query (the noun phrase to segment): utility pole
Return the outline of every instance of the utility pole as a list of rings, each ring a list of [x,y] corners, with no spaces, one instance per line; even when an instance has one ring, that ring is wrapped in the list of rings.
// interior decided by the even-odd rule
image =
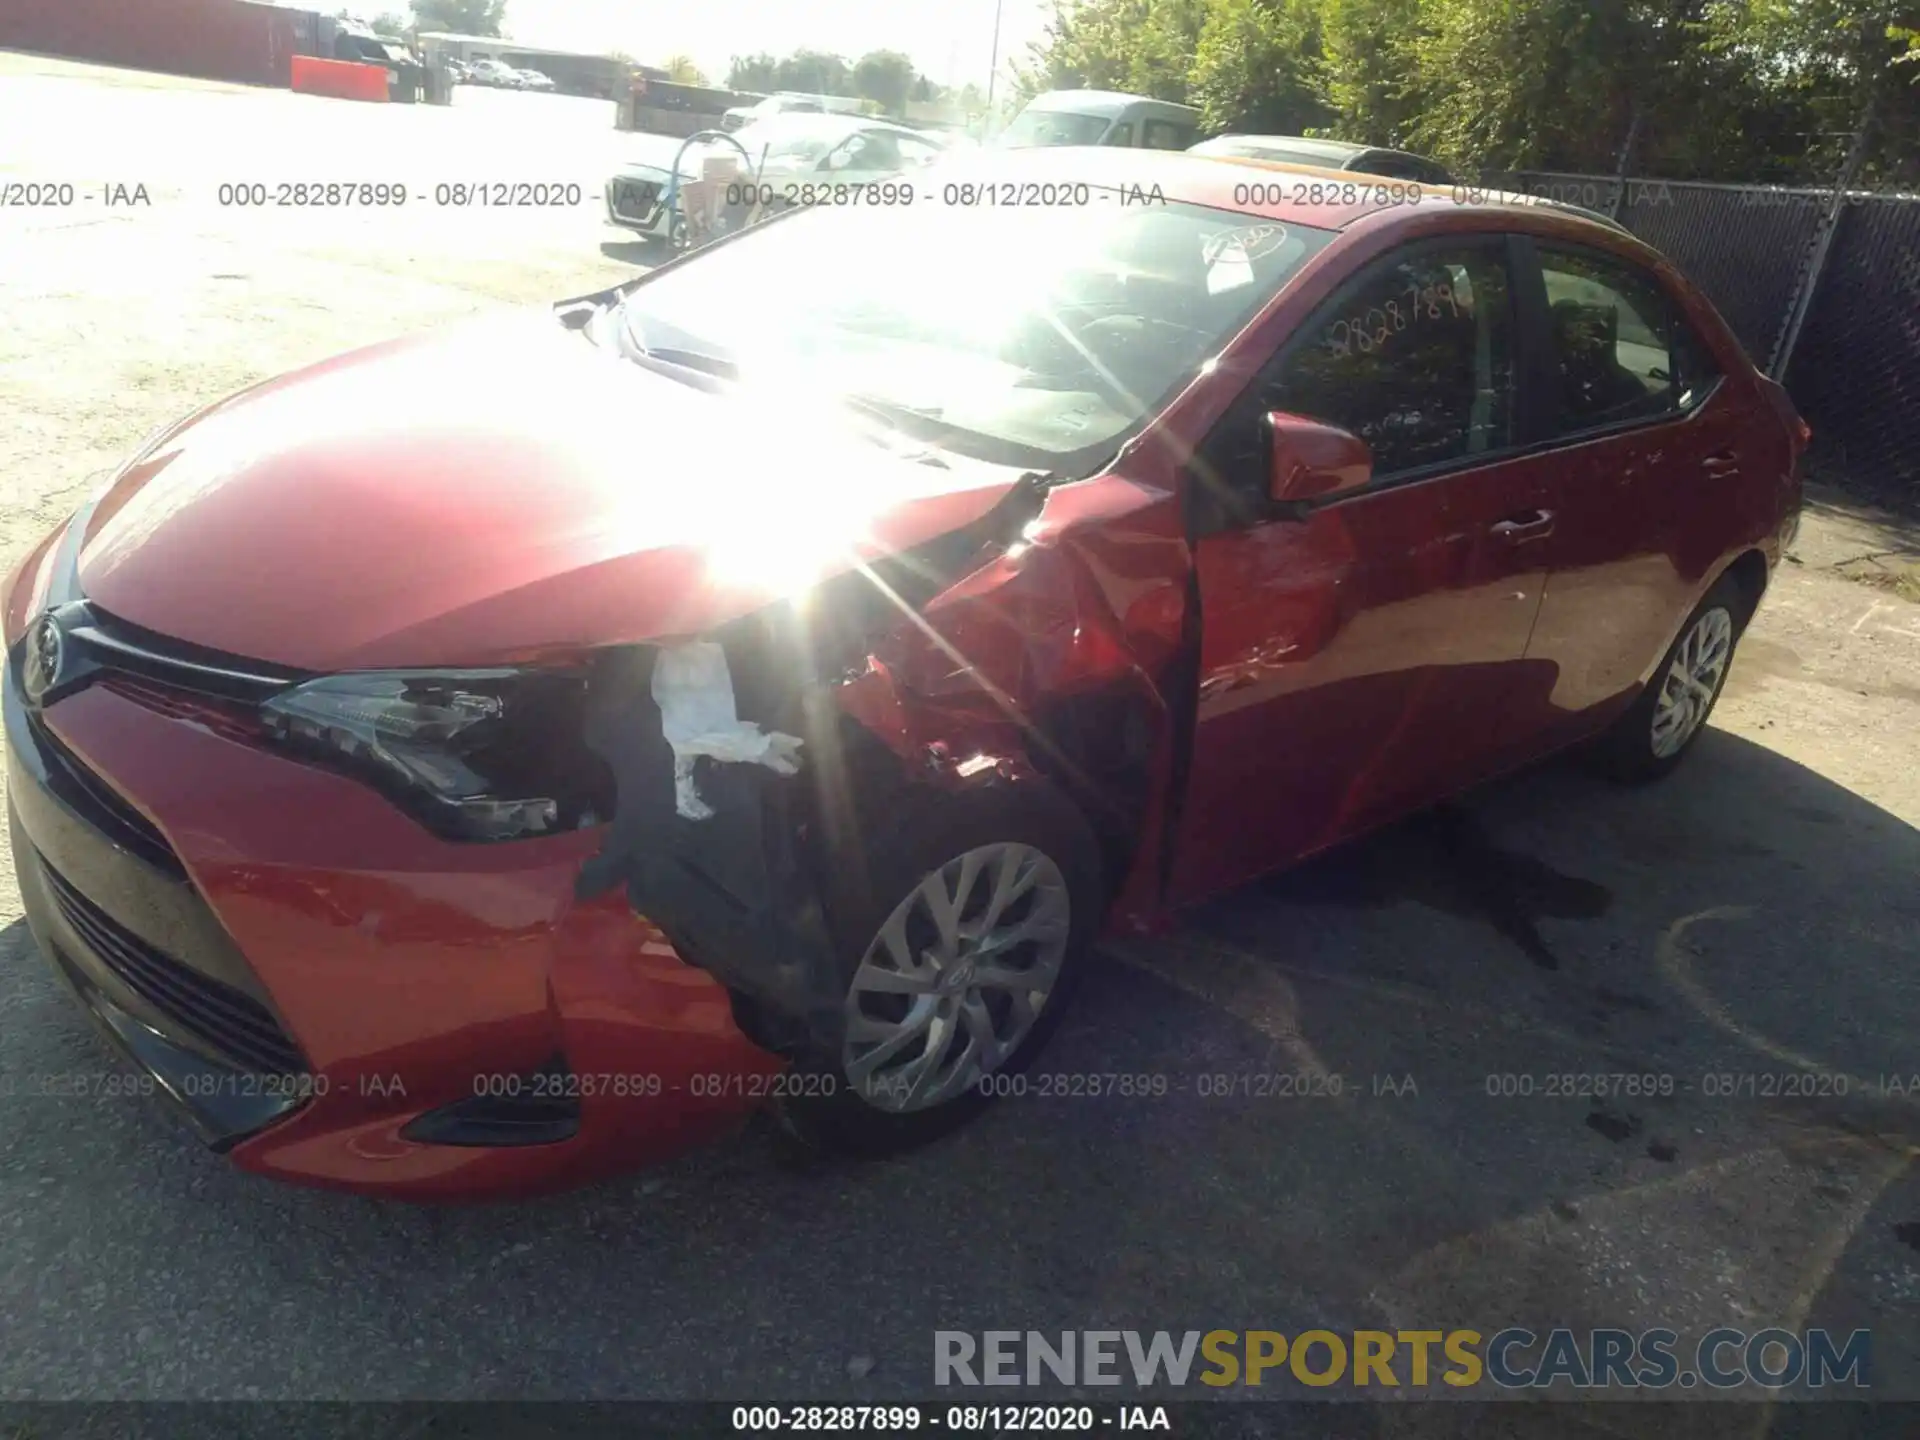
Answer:
[[[995,0],[995,11],[989,79],[986,95],[986,115],[983,125],[983,131],[993,124],[995,86],[997,78],[998,59],[1001,25],[1004,0]]]
[[[1632,105],[1629,126],[1618,156],[1613,194],[1610,198],[1609,218],[1618,221],[1626,196],[1627,180],[1642,120],[1642,107],[1637,98]]]
[[[1784,385],[1786,372],[1821,280],[1847,205],[1849,189],[1866,155],[1868,136],[1875,119],[1879,88],[1877,82],[1870,87],[1846,155],[1818,227],[1810,253],[1802,270],[1794,301],[1769,360],[1766,374]]]

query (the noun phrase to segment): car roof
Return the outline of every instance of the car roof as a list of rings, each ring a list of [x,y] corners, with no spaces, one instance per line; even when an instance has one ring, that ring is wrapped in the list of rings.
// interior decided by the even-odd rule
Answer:
[[[1408,214],[1543,212],[1576,223],[1580,228],[1623,237],[1645,248],[1626,228],[1598,213],[1536,196],[1466,185],[1416,187],[1392,180],[1363,178],[1351,171],[1229,156],[1095,146],[981,151],[943,161],[943,165],[989,169],[1011,179],[1046,178],[1123,192],[1159,192],[1165,198],[1318,229],[1343,230],[1384,212]],[[1263,179],[1290,175],[1341,182],[1321,189],[1276,184],[1248,192]]]
[[[1025,108],[1039,112],[1061,111],[1100,116],[1112,116],[1132,107],[1145,107],[1188,116],[1198,116],[1198,110],[1177,103],[1129,93],[1097,90],[1057,90],[1043,93],[1034,97]]]
[[[1376,148],[1356,143],[1320,138],[1280,135],[1231,133],[1212,137],[1200,143],[1201,146],[1232,144],[1273,148],[1298,157],[1304,162],[1321,163],[1331,168],[1340,168],[1356,156]]]
[[[873,117],[825,112],[791,112],[769,116],[754,122],[750,128],[761,133],[777,133],[781,135],[803,135],[812,133],[823,139],[846,136],[856,131],[880,130],[924,139],[920,132]]]

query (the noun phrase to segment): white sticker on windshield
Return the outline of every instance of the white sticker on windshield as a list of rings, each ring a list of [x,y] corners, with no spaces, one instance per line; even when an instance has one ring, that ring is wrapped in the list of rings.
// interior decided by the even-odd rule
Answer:
[[[1262,222],[1222,232],[1212,237],[1203,248],[1203,258],[1210,266],[1230,249],[1237,250],[1248,263],[1272,253],[1288,242],[1289,234],[1285,227],[1276,223]]]

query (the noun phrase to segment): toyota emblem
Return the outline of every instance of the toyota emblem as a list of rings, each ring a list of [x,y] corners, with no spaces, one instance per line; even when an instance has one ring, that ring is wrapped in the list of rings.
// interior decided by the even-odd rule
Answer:
[[[64,656],[64,641],[60,623],[49,613],[41,616],[30,629],[23,659],[22,683],[26,701],[37,708],[59,680]]]

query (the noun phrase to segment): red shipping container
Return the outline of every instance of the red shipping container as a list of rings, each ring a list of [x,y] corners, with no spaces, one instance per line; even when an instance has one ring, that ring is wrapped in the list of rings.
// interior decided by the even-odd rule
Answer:
[[[342,98],[384,102],[389,99],[390,72],[383,66],[300,55],[292,57],[290,78],[292,89],[298,92]]]
[[[0,0],[0,48],[55,55],[111,65],[254,84],[286,86],[290,81],[290,64],[304,29],[311,29],[310,12],[241,0],[7,0]]]

